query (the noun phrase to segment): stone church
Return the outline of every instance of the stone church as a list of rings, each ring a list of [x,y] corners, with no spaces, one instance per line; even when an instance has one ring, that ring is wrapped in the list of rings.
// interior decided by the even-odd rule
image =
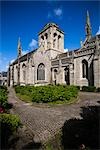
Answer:
[[[42,30],[38,33],[38,48],[24,55],[22,55],[22,49],[20,40],[19,38],[18,45],[18,55],[16,60],[11,64],[10,65],[8,71],[8,84],[9,86],[18,85],[35,85],[35,86],[51,84],[65,84],[69,85],[86,86],[93,86],[100,87],[100,34],[95,36],[92,36],[91,31],[91,26],[90,22],[89,13],[87,12],[86,20],[86,24],[85,28],[86,32],[86,36],[85,41],[81,43],[81,47],[72,51],[64,52],[64,32],[60,29],[58,25],[54,23],[50,23],[46,24]]]

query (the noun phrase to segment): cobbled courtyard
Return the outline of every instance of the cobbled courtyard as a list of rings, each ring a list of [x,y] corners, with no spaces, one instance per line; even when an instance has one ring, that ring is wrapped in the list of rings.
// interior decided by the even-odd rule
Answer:
[[[24,124],[31,132],[34,136],[34,141],[37,142],[41,142],[41,143],[45,142],[56,134],[60,129],[64,125],[65,121],[73,118],[81,119],[81,114],[80,116],[81,111],[81,107],[94,106],[100,106],[100,94],[98,93],[94,93],[80,92],[79,95],[79,99],[76,103],[68,105],[59,105],[51,107],[47,105],[42,104],[36,105],[37,104],[26,103],[22,101],[17,98],[15,92],[13,88],[9,88],[9,90],[8,101],[13,104],[13,108],[11,109],[11,113],[18,114],[20,117],[22,124]]]

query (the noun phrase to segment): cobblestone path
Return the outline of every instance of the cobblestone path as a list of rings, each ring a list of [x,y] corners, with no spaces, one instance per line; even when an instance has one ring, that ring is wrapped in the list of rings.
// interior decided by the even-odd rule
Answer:
[[[17,98],[13,89],[11,88],[9,88],[9,92],[8,101],[14,104],[13,105],[12,113],[17,114],[19,115],[22,122],[25,125],[31,130],[34,135],[34,141],[37,142],[44,142],[49,138],[53,136],[63,125],[66,120],[76,117],[77,118],[81,118],[80,114],[81,112],[81,107],[86,106],[91,106],[100,105],[98,102],[99,101],[100,103],[100,94],[96,93],[89,93],[83,92],[85,93],[80,92],[79,95],[79,100],[77,103],[69,105],[63,105],[55,107],[40,106],[40,107],[26,103],[22,101]]]

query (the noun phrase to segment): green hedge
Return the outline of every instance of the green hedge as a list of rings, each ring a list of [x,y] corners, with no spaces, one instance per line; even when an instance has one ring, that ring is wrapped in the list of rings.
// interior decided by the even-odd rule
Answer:
[[[7,106],[7,93],[8,95],[7,87],[3,86],[0,86],[0,105],[4,107],[5,109]]]
[[[96,87],[92,86],[83,86],[82,89],[82,91],[91,92],[96,92]]]
[[[78,93],[78,88],[74,86],[68,86],[58,85],[60,86],[56,85],[56,86],[49,85],[47,86],[39,86],[35,87],[31,86],[16,86],[15,89],[16,93],[20,93],[22,95],[26,95],[31,97],[33,102],[42,103],[52,102],[61,101],[68,101],[72,99],[73,98],[77,97]]]

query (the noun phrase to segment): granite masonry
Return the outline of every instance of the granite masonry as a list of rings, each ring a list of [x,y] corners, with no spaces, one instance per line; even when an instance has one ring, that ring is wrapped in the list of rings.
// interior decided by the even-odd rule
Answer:
[[[50,23],[46,24],[42,30],[38,33],[38,48],[24,55],[22,55],[22,49],[20,39],[18,41],[18,54],[17,58],[14,62],[10,64],[8,71],[8,84],[9,86],[18,85],[33,85],[40,86],[38,85],[57,84],[65,84],[69,85],[86,86],[93,86],[100,87],[100,34],[98,35],[92,36],[91,26],[90,22],[89,13],[87,12],[86,20],[86,24],[85,28],[86,32],[86,37],[84,41],[85,42],[81,42],[81,47],[72,51],[64,52],[64,32],[60,29],[58,25],[54,23]]]

